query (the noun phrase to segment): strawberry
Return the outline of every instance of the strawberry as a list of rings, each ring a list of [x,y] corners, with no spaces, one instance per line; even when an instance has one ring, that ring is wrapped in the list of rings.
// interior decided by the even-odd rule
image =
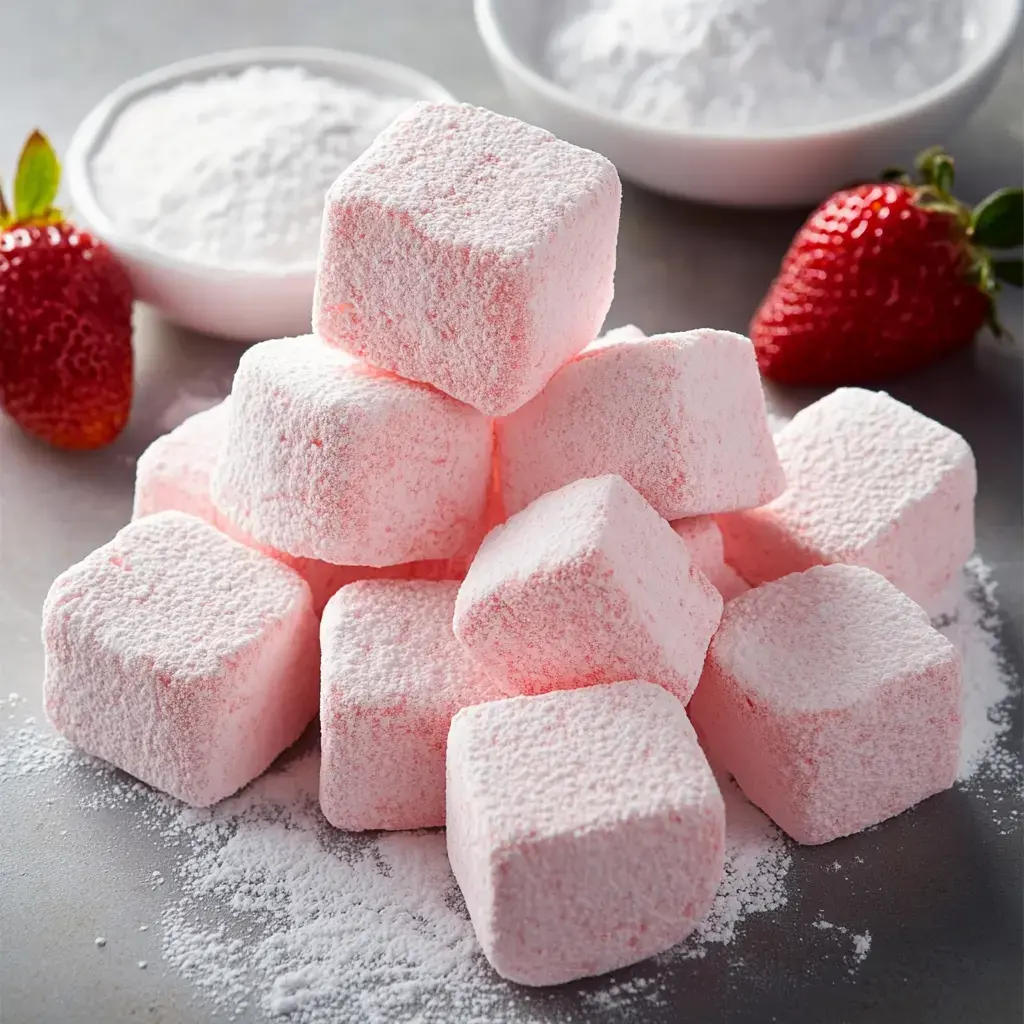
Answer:
[[[21,154],[15,180],[12,212],[0,191],[0,406],[25,432],[63,449],[94,449],[109,443],[122,431],[128,419],[132,398],[131,285],[126,271],[104,244],[65,221],[53,204],[59,187],[60,165],[47,139],[38,130],[30,136]]]
[[[986,322],[1000,335],[993,302],[1001,281],[1021,287],[1021,259],[994,260],[989,250],[1019,247],[1022,239],[1022,189],[1004,189],[987,198],[973,211],[953,197],[953,159],[936,147],[921,154],[916,165],[923,181],[916,185],[902,172],[889,172],[883,181],[838,192],[812,213],[792,242],[777,277],[754,316],[750,332],[764,376],[788,384],[834,386],[867,382],[919,369],[944,354],[969,344]]]

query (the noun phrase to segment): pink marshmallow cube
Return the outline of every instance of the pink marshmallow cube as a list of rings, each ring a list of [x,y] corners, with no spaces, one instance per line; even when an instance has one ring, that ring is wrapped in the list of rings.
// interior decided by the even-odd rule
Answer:
[[[314,330],[326,340],[373,364],[434,386],[491,416],[509,413],[538,393],[557,368],[594,338],[611,303],[621,188],[614,166],[602,156],[569,144],[524,122],[469,105],[420,103],[401,116],[339,178],[327,194],[314,305]]]
[[[226,441],[228,422],[229,397],[214,407],[191,416],[168,433],[158,438],[143,452],[137,463],[133,518],[138,519],[161,511],[176,510],[200,517],[234,539],[273,557],[298,573],[310,587],[315,613],[320,615],[329,598],[342,587],[357,580],[371,578],[462,579],[485,531],[483,523],[477,540],[460,559],[417,562],[379,568],[333,564],[315,559],[292,556],[256,542],[218,510],[211,498],[211,479]]]
[[[618,476],[607,476],[577,481],[542,497],[487,536],[470,568],[456,600],[454,627],[457,637],[488,672],[526,694],[640,677],[664,686],[685,703],[697,685],[708,644],[721,616],[722,599],[704,576],[692,566],[685,545],[637,492]]]
[[[477,535],[484,517],[491,472],[492,430],[490,421],[475,410],[427,386],[406,381],[361,364],[313,336],[263,342],[244,353],[234,380],[226,444],[213,476],[212,493],[217,509],[256,541],[292,555],[338,564],[384,566],[426,559],[448,559],[460,554]]]
[[[722,797],[682,705],[666,691],[647,682],[631,681],[490,703],[461,710],[452,721],[447,754],[447,842],[449,858],[485,956],[501,976],[525,985],[550,985],[607,972],[645,959],[678,943],[695,927],[710,905],[723,876],[725,815]]]
[[[320,800],[325,817],[335,826],[349,830],[426,828],[445,824],[445,753],[450,719],[464,706],[510,696],[509,691],[488,679],[456,641],[451,627],[458,582],[368,581],[347,586],[328,603],[321,626],[322,668],[321,711],[322,750]]]
[[[167,433],[155,439],[137,460],[132,519],[139,519],[161,511],[176,510],[186,512],[204,520],[225,532],[232,527],[214,506],[210,492],[212,474],[227,434],[229,398],[187,418]]]
[[[690,706],[691,717],[712,760],[730,772],[748,797],[799,843],[818,844],[856,832],[899,813],[954,783],[960,735],[961,667],[954,645],[931,626],[923,610],[879,575],[860,566],[817,566],[758,588],[729,602],[709,651],[704,673]]]
[[[728,601],[751,588],[725,561],[722,535],[713,516],[708,515],[676,520],[670,524],[687,547],[693,564],[704,574],[721,595],[724,601]]]
[[[56,729],[83,750],[192,805],[207,806],[229,796],[265,770],[303,731],[316,714],[318,694],[318,625],[308,587],[298,575],[276,561],[235,542],[198,518],[178,512],[160,512],[127,525],[115,538],[60,575],[50,589],[43,608],[46,710]]]
[[[881,574],[919,603],[927,603],[946,588],[974,549],[974,501],[977,485],[975,463],[970,447],[961,436],[885,394],[850,387],[840,389],[798,413],[775,439],[789,485],[784,493],[765,507],[720,517],[727,562],[754,585],[820,564],[844,563],[866,566]]]
[[[578,478],[617,473],[634,486],[666,520],[762,505],[778,495],[786,485],[771,436],[753,348],[746,338],[728,332],[705,329],[646,338],[633,330],[622,329],[597,340],[555,375],[543,392],[521,409],[496,424],[503,493],[507,512],[513,514],[541,495]]]

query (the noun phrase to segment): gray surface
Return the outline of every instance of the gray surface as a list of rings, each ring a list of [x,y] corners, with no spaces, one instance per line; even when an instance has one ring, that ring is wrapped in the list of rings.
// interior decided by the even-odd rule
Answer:
[[[955,790],[872,832],[820,849],[797,850],[791,879],[796,897],[785,914],[750,920],[743,940],[663,978],[675,1002],[670,1010],[627,1006],[607,1012],[607,1020],[722,1022],[1018,1022],[1022,1013],[1019,834],[998,835],[985,802]],[[115,0],[6,0],[0,6],[4,31],[4,87],[0,91],[0,167],[10,169],[22,137],[38,123],[63,147],[85,110],[122,79],[168,61],[218,49],[260,44],[311,44],[356,49],[404,61],[436,77],[461,98],[508,109],[472,27],[468,0],[347,0],[183,0],[162,4]],[[186,984],[159,964],[159,929],[137,934],[138,922],[158,920],[159,902],[145,879],[159,852],[111,811],[85,817],[70,804],[34,805],[30,787],[5,787],[2,808],[2,972],[0,1014],[4,1024],[208,1020]],[[38,710],[42,661],[38,635],[38,608],[54,575],[113,534],[129,518],[134,456],[156,435],[181,391],[212,395],[226,391],[239,350],[175,331],[145,311],[139,317],[136,409],[129,429],[113,448],[95,455],[65,456],[32,444],[5,425],[0,432],[0,694],[16,691],[31,698],[24,711]],[[617,296],[610,323],[634,321],[648,330],[710,325],[743,330],[801,214],[744,214],[687,206],[627,188],[624,199]],[[962,432],[974,447],[979,463],[979,550],[999,580],[1008,656],[1019,668],[1022,650],[1021,475],[1021,348],[988,342],[892,389],[895,394]],[[1020,60],[1016,59],[990,102],[955,140],[966,198],[1020,179]],[[786,924],[807,918],[808,908],[819,908],[829,920],[855,920],[874,935],[871,954],[855,976],[800,944]],[[136,933],[135,947],[97,956],[93,936]],[[822,868],[835,857],[864,859],[842,882]],[[574,1004],[570,989],[545,1003],[554,1022]],[[1021,307],[1018,299],[1004,304],[1003,317],[1021,337]],[[775,400],[791,409],[815,396],[776,393]]]

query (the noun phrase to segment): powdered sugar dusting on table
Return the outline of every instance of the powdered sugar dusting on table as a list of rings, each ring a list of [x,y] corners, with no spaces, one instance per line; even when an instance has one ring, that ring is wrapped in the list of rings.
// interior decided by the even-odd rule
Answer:
[[[1004,790],[1021,786],[1021,765],[1019,759],[1000,745],[1000,739],[1011,730],[1012,697],[1020,692],[1020,684],[1000,645],[1000,615],[996,592],[997,586],[989,566],[978,556],[974,556],[936,608],[929,609],[936,625],[960,651],[963,667],[963,723],[958,778],[962,782],[983,780]]]
[[[126,832],[152,835],[153,857],[161,847],[178,855],[172,871],[162,860],[149,889],[165,900],[159,926],[164,964],[190,981],[198,1001],[221,1019],[284,1017],[299,1024],[324,1024],[350,1018],[377,1024],[403,1019],[525,1024],[535,1021],[592,1021],[598,1012],[644,1013],[644,1008],[664,1004],[668,984],[685,963],[733,945],[742,950],[746,922],[781,909],[804,924],[804,937],[839,953],[846,970],[855,973],[869,955],[873,936],[860,925],[832,924],[817,913],[807,917],[789,872],[796,849],[725,777],[721,781],[727,809],[727,873],[711,909],[697,931],[680,946],[627,972],[586,983],[579,991],[559,990],[557,1006],[500,980],[484,962],[448,866],[442,832],[351,835],[329,828],[316,804],[319,758],[314,742],[305,741],[278,766],[234,798],[203,812],[189,809],[77,751],[26,718],[22,699],[12,694],[0,701],[15,719],[0,752],[0,782],[26,787],[42,802],[74,800],[73,810],[117,809]],[[1011,704],[1020,687],[1000,648],[998,606],[989,568],[976,557],[944,601],[937,623],[964,654],[965,724],[960,780],[1007,831],[1016,821],[1016,798],[1021,788],[1021,763],[1006,747]],[[819,866],[833,878],[844,866],[830,857]],[[105,955],[127,938],[107,930]],[[725,970],[743,961],[733,952]],[[148,949],[148,971],[158,967]]]

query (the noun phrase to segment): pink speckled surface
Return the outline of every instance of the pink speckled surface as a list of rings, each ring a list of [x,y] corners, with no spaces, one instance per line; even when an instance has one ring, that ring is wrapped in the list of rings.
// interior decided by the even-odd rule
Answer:
[[[719,517],[728,562],[753,585],[819,564],[850,563],[874,569],[919,603],[929,602],[946,588],[974,549],[974,500],[978,483],[973,453],[963,437],[883,393],[844,387],[799,412],[775,439],[788,481],[786,492],[764,507]]]
[[[492,416],[507,414],[533,397],[563,362],[582,349],[597,334],[612,299],[621,188],[614,166],[602,156],[563,142],[543,130],[480,108],[457,104],[419,104],[400,117],[339,178],[327,196],[314,304],[314,328],[323,338],[376,365],[431,384]]]
[[[321,626],[322,663],[320,803],[326,818],[337,827],[349,830],[424,828],[445,824],[445,754],[449,725],[454,714],[467,705],[514,695],[509,689],[490,680],[456,641],[451,627],[458,582],[368,581],[348,586],[329,602]]]
[[[160,512],[127,525],[115,538],[60,575],[51,587],[43,608],[46,710],[56,729],[78,746],[191,805],[206,806],[226,797],[256,777],[299,736],[316,714],[319,673],[318,627],[308,587],[299,576],[276,561],[231,540],[205,522],[180,512]]]
[[[444,559],[462,554],[478,535],[484,518],[492,463],[492,427],[488,418],[433,388],[376,371],[312,336],[264,342],[249,349],[242,358],[233,383],[226,443],[212,480],[212,496],[219,510],[255,540],[295,556],[348,565],[388,566],[410,561]]]
[[[752,346],[746,338],[728,332],[705,329],[646,338],[627,329],[597,340],[556,374],[543,392],[519,411],[496,424],[505,506],[511,515],[542,494],[579,478],[614,472],[627,480],[668,520],[761,505],[782,493],[784,480],[772,440]]]
[[[641,677],[664,686],[685,703],[698,681],[708,644],[721,616],[722,599],[704,576],[692,566],[685,545],[641,496],[618,476],[579,480],[542,498],[487,535],[459,591],[454,618],[455,633],[481,665],[522,692],[531,693]]]
[[[280,561],[298,573],[309,584],[316,614],[320,614],[330,597],[342,587],[356,580],[374,578],[462,579],[485,531],[501,518],[497,497],[489,497],[488,512],[466,553],[454,559],[416,562],[378,568],[364,566],[336,565],[315,559],[292,556],[266,545],[260,545],[233,523],[212,503],[211,480],[227,434],[227,408],[230,398],[207,410],[195,414],[152,443],[140,457],[137,464],[133,511],[135,519],[161,511],[176,510],[189,513],[207,521],[232,538]]]
[[[449,857],[485,956],[502,976],[526,985],[556,984],[626,966],[673,946],[693,929],[710,905],[723,873],[725,815],[721,794],[681,703],[661,688],[646,682],[632,681],[490,703],[458,712],[451,725],[447,762],[447,841]]]
[[[709,755],[732,774],[747,796],[799,843],[816,844],[851,834],[899,813],[953,784],[956,775],[960,732],[961,664],[956,648],[932,626],[923,610],[879,575],[860,566],[818,566],[752,590],[727,605],[689,711]]]

